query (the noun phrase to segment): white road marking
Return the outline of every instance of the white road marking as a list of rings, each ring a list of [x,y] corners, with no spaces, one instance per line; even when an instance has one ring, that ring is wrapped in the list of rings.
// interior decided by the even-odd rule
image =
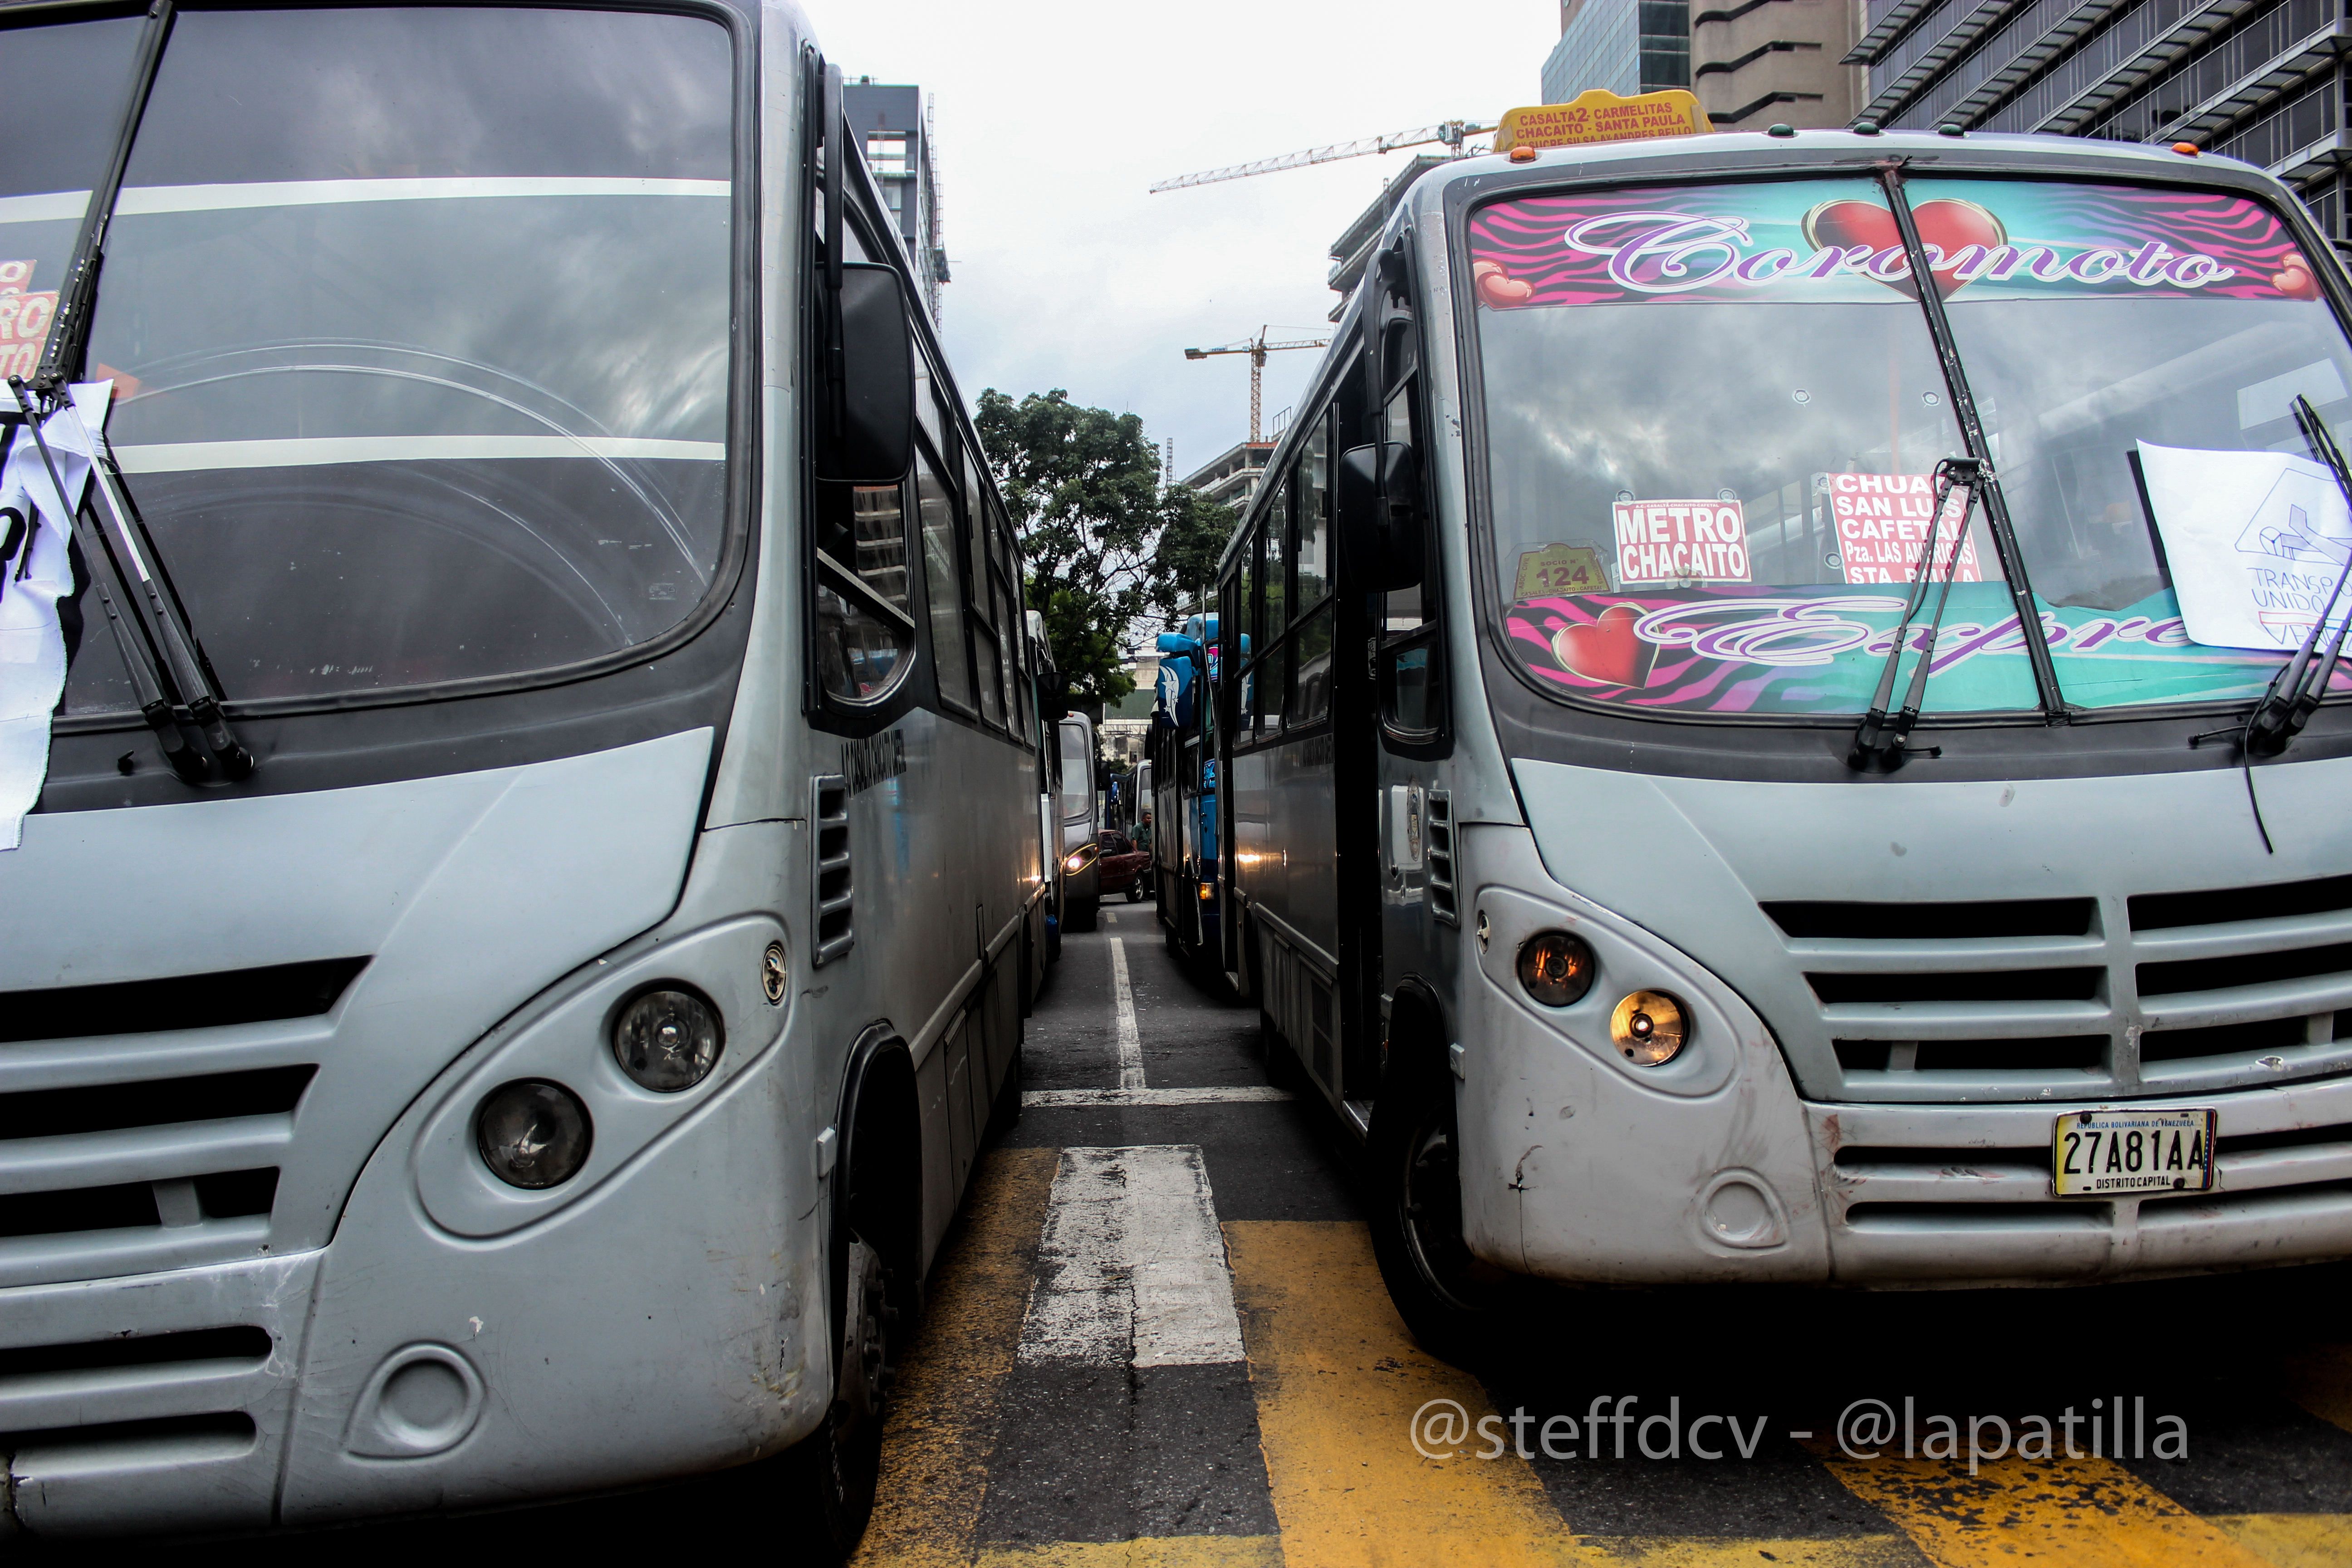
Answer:
[[[1023,1363],[1156,1366],[1223,1363],[1244,1359],[1227,1261],[1201,1149],[1187,1145],[1063,1149],[1052,1191],[1018,1356]]]
[[[1160,1107],[1288,1101],[1296,1097],[1291,1091],[1265,1086],[1205,1086],[1171,1089],[1086,1089],[1024,1091],[1022,1096],[1023,1108],[1113,1107]]]
[[[1122,938],[1111,938],[1109,943],[1113,970],[1120,1089],[1143,1090],[1146,1087],[1143,1061]]]

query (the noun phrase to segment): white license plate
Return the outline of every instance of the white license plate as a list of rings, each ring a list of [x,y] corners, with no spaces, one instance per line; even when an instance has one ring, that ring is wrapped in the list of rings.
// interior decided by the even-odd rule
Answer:
[[[2061,1197],[2100,1197],[2137,1194],[2208,1191],[2213,1184],[2214,1110],[2105,1110],[2063,1113],[2055,1119],[2053,1151],[2054,1195]]]

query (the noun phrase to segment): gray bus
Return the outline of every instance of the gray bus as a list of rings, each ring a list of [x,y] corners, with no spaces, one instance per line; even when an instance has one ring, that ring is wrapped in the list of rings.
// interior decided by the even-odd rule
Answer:
[[[42,311],[8,458],[53,458],[66,387],[110,384],[100,468],[77,515],[47,517],[0,593],[48,572],[70,657],[38,799],[0,877],[0,1437],[10,1525],[42,1535],[264,1527],[578,1492],[779,1456],[778,1528],[842,1552],[871,1507],[887,1374],[992,1118],[1016,1107],[1021,1015],[1045,960],[1044,742],[1024,649],[1016,546],[829,68],[791,4],[216,9],[161,0],[152,9],[56,4],[0,11],[0,261]]]
[[[1230,658],[1222,684],[1227,971],[1367,1150],[1383,1275],[1414,1331],[1449,1355],[1475,1347],[1531,1278],[1596,1285],[1765,1282],[1855,1287],[2066,1283],[2352,1256],[2352,825],[2337,806],[2352,779],[2352,673],[2338,667],[2352,514],[2332,426],[2352,411],[2346,279],[2305,211],[2274,179],[2190,147],[1777,127],[1773,132],[1467,159],[1426,174],[1403,202],[1220,571]]]

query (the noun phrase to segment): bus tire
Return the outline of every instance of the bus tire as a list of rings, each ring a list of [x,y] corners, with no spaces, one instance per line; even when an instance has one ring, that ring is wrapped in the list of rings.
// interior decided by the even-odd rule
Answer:
[[[893,1312],[887,1304],[888,1282],[878,1252],[854,1237],[848,1247],[847,1327],[834,1398],[817,1429],[785,1456],[790,1506],[783,1517],[798,1517],[811,1523],[812,1561],[831,1564],[845,1561],[860,1542],[872,1514],[878,1480],[887,1389],[893,1370],[887,1363]]]
[[[1458,1151],[1460,1142],[1454,1081],[1435,1053],[1423,1050],[1395,1058],[1375,1101],[1364,1154],[1370,1235],[1380,1271],[1400,1315],[1424,1350],[1450,1363],[1467,1366],[1496,1353],[1507,1300],[1508,1274],[1472,1255],[1462,1237]]]

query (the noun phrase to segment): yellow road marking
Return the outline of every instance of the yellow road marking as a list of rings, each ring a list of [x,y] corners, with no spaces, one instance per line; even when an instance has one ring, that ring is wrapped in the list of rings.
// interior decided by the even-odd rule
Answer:
[[[883,1465],[874,1517],[854,1562],[862,1564],[970,1564],[995,1434],[998,1392],[1013,1364],[1050,1184],[1059,1159],[1055,1149],[998,1149],[985,1155],[974,1178],[961,1229],[950,1238],[916,1339],[904,1355],[885,1433]]]
[[[1770,1563],[1808,1568],[1917,1568],[1924,1559],[1907,1539],[1898,1534],[1844,1538],[1780,1539],[1772,1538],[1582,1537],[1580,1542],[1602,1563],[1637,1568],[1763,1568]]]
[[[2207,1520],[2277,1568],[2337,1568],[2352,1560],[2352,1514],[2253,1514],[2209,1516]]]
[[[1283,1552],[1277,1537],[1196,1535],[1161,1538],[1143,1538],[1114,1542],[1062,1542],[1020,1545],[992,1545],[982,1548],[978,1560],[979,1568],[1283,1568]]]
[[[1422,1352],[1394,1312],[1377,1271],[1364,1226],[1353,1223],[1238,1222],[1224,1226],[1285,1562],[1292,1568],[1402,1568],[1409,1564],[1549,1564],[1574,1562],[1581,1555],[1532,1470],[1517,1458],[1425,1459],[1412,1446],[1410,1426],[1416,1412],[1432,1399],[1454,1399],[1473,1422],[1493,1412],[1477,1380]]]
[[[2022,1558],[2038,1557],[2073,1568],[2264,1568],[2265,1558],[2220,1527],[2188,1511],[2111,1460],[2086,1458],[2032,1460],[2010,1458],[1982,1464],[1974,1478],[1960,1462],[1889,1455],[1874,1460],[1851,1460],[1835,1448],[1818,1442],[1809,1445],[1836,1479],[1905,1531],[1930,1562],[1947,1568],[2012,1568]]]

